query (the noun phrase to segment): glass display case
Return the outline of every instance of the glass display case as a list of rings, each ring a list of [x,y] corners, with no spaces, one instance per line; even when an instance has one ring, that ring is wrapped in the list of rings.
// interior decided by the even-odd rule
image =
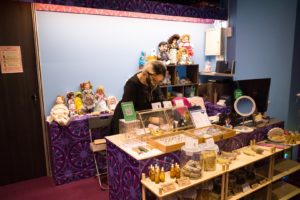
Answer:
[[[162,109],[149,110],[141,111],[137,112],[137,118],[140,120],[145,133],[149,133],[153,136],[159,136],[173,132],[175,132],[191,128],[195,128],[194,127],[189,111],[187,107],[183,106],[184,107],[178,107]]]
[[[186,131],[189,135],[197,137],[199,141],[199,143],[201,143],[205,142],[205,139],[208,138],[213,137],[214,141],[217,141],[229,138],[234,136],[235,134],[235,130],[231,129],[221,126],[213,124],[211,125],[200,128],[188,130]]]

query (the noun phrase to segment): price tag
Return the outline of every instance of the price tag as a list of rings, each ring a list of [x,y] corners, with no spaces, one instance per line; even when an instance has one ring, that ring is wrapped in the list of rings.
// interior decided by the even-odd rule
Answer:
[[[163,101],[163,104],[164,108],[172,108],[172,102],[170,101]]]
[[[210,145],[214,145],[215,144],[214,141],[213,137],[209,137],[211,138],[207,138],[206,137],[205,142]]]
[[[178,99],[180,100],[175,100],[175,103],[176,107],[184,107],[184,103],[182,99]]]
[[[151,103],[152,109],[155,110],[163,108],[162,107],[161,102],[154,102],[156,103]]]
[[[172,191],[176,190],[175,184],[172,182],[173,183],[168,183],[161,185],[161,189],[163,193],[171,192]]]
[[[245,192],[251,189],[249,183],[246,183],[242,185],[242,189],[244,193]]]
[[[186,186],[191,184],[190,179],[187,177],[182,177],[184,178],[177,179],[177,183],[179,187],[181,187]]]

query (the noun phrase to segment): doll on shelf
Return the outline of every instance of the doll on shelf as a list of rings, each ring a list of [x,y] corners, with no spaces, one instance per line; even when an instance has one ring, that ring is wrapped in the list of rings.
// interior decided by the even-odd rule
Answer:
[[[66,105],[65,104],[65,100],[64,96],[57,96],[56,99],[55,104],[52,108],[50,114],[51,115],[47,117],[47,121],[50,122],[54,121],[63,126],[66,126],[69,122],[69,111]]]
[[[190,36],[189,34],[185,34],[181,36],[180,41],[179,48],[183,48],[187,49],[187,50],[188,55],[191,59],[194,53],[193,50],[193,46],[190,42]]]
[[[74,92],[68,92],[67,95],[68,100],[67,101],[68,108],[70,113],[69,112],[70,117],[72,117],[76,115],[76,110],[75,101],[75,97]]]
[[[165,85],[170,84],[171,84],[171,76],[168,70],[166,72],[165,79],[163,80],[163,84],[167,84]]]
[[[192,64],[193,63],[190,58],[189,56],[186,48],[180,48],[177,55],[178,63],[182,65],[188,64]]]
[[[117,98],[114,96],[110,96],[107,98],[107,102],[109,110],[112,112],[114,111],[118,103]]]
[[[158,54],[157,55],[157,59],[163,61],[166,65],[170,64],[170,61],[169,56],[167,50],[168,52],[168,43],[164,41],[160,42],[158,46],[159,50]]]
[[[95,105],[95,99],[94,94],[92,90],[92,86],[90,82],[91,81],[87,81],[80,84],[80,87],[82,91],[82,99],[84,107],[84,111],[87,113],[92,113],[94,109]]]
[[[145,51],[141,51],[141,54],[139,58],[139,68],[142,68],[146,63],[146,55]]]
[[[75,95],[75,102],[74,100],[75,104],[75,110],[76,114],[81,115],[84,113],[84,108],[82,100],[82,93],[80,92],[76,92]]]
[[[94,111],[101,113],[109,113],[109,109],[107,105],[107,98],[105,94],[105,91],[103,86],[99,86],[96,90],[95,99],[95,107]]]
[[[170,64],[172,64],[176,65],[177,63],[177,52],[179,48],[178,43],[179,38],[180,40],[180,36],[177,34],[172,35],[168,40],[168,42],[169,54]]]

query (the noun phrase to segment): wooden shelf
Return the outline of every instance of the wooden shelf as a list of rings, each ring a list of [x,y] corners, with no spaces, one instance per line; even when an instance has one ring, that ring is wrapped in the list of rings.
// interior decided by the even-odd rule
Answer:
[[[298,194],[300,194],[300,189],[297,187],[291,184],[283,182],[278,182],[272,185],[273,190],[272,191],[272,199],[281,200],[287,200],[297,195]]]
[[[212,76],[227,77],[232,77],[235,75],[233,74],[222,73],[212,72],[200,72],[200,75],[205,76]]]
[[[148,178],[144,179],[146,180],[141,180],[141,183],[148,189],[153,193],[159,198],[161,198],[169,195],[186,189],[202,183],[206,181],[221,175],[225,174],[226,171],[222,171],[221,165],[217,165],[217,167],[216,171],[204,171],[202,172],[202,176],[200,179],[194,180],[190,180],[191,184],[186,186],[180,187],[179,187],[177,183],[175,183],[175,179],[171,179],[169,173],[170,172],[166,172],[165,177],[166,177],[166,181],[163,183],[155,184],[157,183],[153,182]],[[176,189],[177,190],[161,194],[159,194],[159,189],[162,185],[168,183],[170,183],[174,181]]]
[[[272,181],[275,181],[281,179],[281,178],[297,171],[300,170],[300,163],[297,162],[292,160],[283,160],[275,164],[274,168],[274,172],[280,172],[280,173],[273,176]]]
[[[188,84],[177,84],[173,85],[169,84],[167,85],[163,85],[159,86],[162,88],[169,87],[175,87],[190,86],[197,85],[200,83],[190,83]]]
[[[244,192],[242,192],[236,195],[232,196],[227,199],[232,200],[236,200],[246,196],[266,186],[270,184],[272,182],[270,181],[266,181],[265,183],[261,184],[257,187],[253,189],[250,189]]]
[[[255,156],[250,156],[246,155],[242,152],[243,148],[239,149],[240,153],[234,161],[229,165],[229,169],[226,171],[222,171],[220,164],[217,164],[217,168],[216,171],[207,172],[203,171],[201,179],[195,180],[190,180],[191,184],[186,186],[180,187],[176,184],[174,179],[170,179],[169,172],[166,173],[166,182],[164,183],[156,184],[148,178],[141,181],[142,185],[156,195],[160,199],[164,197],[186,189],[202,183],[206,181],[214,178],[218,176],[222,176],[223,183],[224,183],[222,191],[225,191],[223,198],[231,200],[239,199],[248,195],[269,185],[285,176],[286,176],[300,169],[300,165],[298,162],[291,160],[283,160],[279,162],[274,165],[275,154],[281,152],[286,149],[278,149],[273,153],[271,153],[271,147],[261,147],[265,151],[261,154],[255,154]],[[228,179],[229,173],[235,170],[253,163],[266,158],[270,158],[269,165],[266,170],[269,178],[262,176],[261,177],[266,179],[265,183],[260,184],[255,188],[251,188],[246,191],[230,197],[225,198],[227,193],[225,190],[228,186]],[[276,187],[277,183],[276,183],[273,191],[277,196],[280,195],[279,199],[281,200],[288,199],[300,193],[300,189],[290,184],[285,183],[278,188]],[[173,182],[174,182],[176,189],[173,191],[159,194],[159,189],[163,184]],[[268,194],[271,194],[271,187],[268,187]],[[272,176],[272,172],[273,168],[276,175]],[[285,148],[287,149],[296,145],[292,145]],[[278,194],[277,194],[278,189],[279,190]]]

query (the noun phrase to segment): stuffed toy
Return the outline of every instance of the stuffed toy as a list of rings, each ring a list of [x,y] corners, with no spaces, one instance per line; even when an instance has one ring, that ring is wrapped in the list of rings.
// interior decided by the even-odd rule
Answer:
[[[92,90],[92,86],[90,82],[91,81],[87,81],[80,84],[80,87],[82,91],[82,100],[84,108],[84,111],[87,113],[92,113],[94,111],[95,103],[95,99],[94,94]]]
[[[57,96],[56,99],[55,104],[52,108],[50,114],[51,115],[47,117],[47,121],[50,122],[54,121],[63,126],[66,126],[69,122],[69,111],[66,105],[65,104],[65,100],[64,96]]]
[[[187,49],[188,56],[191,58],[192,57],[194,53],[193,50],[193,46],[190,42],[190,36],[189,34],[185,34],[181,36],[180,41],[179,48],[183,48]]]
[[[178,61],[177,58],[177,52],[179,48],[178,43],[179,38],[180,40],[180,36],[177,34],[172,35],[168,40],[168,42],[169,54],[170,64],[172,64],[176,65]]]
[[[70,113],[69,112],[70,116],[71,117],[72,117],[76,115],[76,111],[75,113],[76,109],[75,102],[75,97],[74,92],[68,92],[67,95],[68,100],[67,101],[68,108]]]
[[[168,43],[164,41],[160,42],[158,46],[159,50],[158,54],[157,55],[157,59],[163,61],[166,65],[170,64],[170,61],[169,56],[167,50],[168,52]]]
[[[115,109],[118,103],[117,98],[114,96],[109,96],[107,99],[108,108],[109,108],[112,113]]]
[[[81,92],[76,92],[75,95],[75,111],[78,115],[82,115],[84,112],[83,113],[84,109],[82,100],[82,96]]]
[[[95,106],[94,110],[95,112],[104,113],[109,113],[109,109],[107,105],[107,98],[105,94],[104,88],[103,86],[99,86],[96,90],[95,99]]]

